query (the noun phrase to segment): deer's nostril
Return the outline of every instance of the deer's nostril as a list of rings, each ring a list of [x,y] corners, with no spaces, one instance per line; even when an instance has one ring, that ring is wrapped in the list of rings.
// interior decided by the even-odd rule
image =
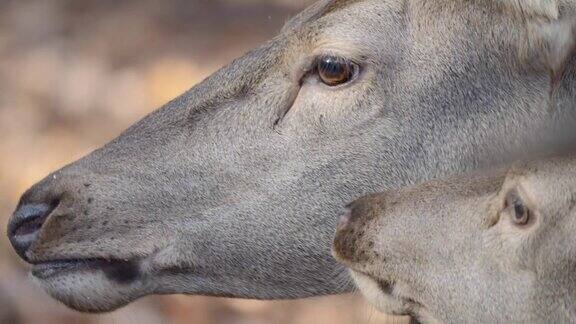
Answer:
[[[37,238],[39,231],[49,215],[55,209],[59,202],[55,202],[50,204],[24,204],[19,207],[14,214],[8,226],[8,235],[11,243],[20,257],[27,261],[26,253],[27,251]]]
[[[19,236],[31,234],[39,230],[44,222],[44,221],[43,217],[37,217],[28,221],[24,221],[23,223],[17,225],[13,233],[14,236]]]

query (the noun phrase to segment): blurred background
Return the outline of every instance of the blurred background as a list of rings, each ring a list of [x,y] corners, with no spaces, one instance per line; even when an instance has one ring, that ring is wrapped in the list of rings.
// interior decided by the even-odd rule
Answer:
[[[0,323],[135,323],[139,324],[158,323],[231,324],[241,323],[332,324],[359,323],[405,323],[406,319],[389,317],[379,314],[357,296],[328,297],[294,301],[265,302],[185,296],[151,296],[112,314],[88,316],[71,311],[51,299],[28,280],[27,266],[14,255],[5,234],[7,221],[23,191],[52,171],[79,158],[115,137],[119,132],[148,113],[180,94],[231,60],[276,34],[288,19],[314,0],[50,0],[0,0],[0,314]]]

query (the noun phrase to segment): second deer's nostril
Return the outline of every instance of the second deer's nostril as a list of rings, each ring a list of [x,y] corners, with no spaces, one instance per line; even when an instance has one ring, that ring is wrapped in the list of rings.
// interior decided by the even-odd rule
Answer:
[[[344,214],[341,215],[338,224],[338,230],[342,230],[349,226],[350,224],[351,219],[352,215],[351,210],[347,208]]]

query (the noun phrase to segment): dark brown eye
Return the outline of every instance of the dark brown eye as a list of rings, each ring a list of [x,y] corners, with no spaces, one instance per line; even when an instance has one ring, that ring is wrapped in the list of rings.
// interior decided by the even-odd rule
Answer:
[[[317,63],[317,69],[319,77],[323,83],[329,86],[335,86],[347,83],[353,79],[359,72],[359,66],[351,61],[337,56],[322,56]]]
[[[513,219],[516,225],[525,225],[529,222],[530,218],[530,214],[528,209],[523,205],[519,202],[516,202],[514,206],[514,214]]]
[[[526,225],[530,222],[531,218],[531,213],[528,207],[524,203],[517,191],[513,190],[507,195],[506,202],[506,207],[509,211],[510,216],[512,221],[515,225],[521,226]]]

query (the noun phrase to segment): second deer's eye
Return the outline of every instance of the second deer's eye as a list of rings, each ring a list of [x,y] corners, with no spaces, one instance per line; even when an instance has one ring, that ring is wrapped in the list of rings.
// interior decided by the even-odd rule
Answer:
[[[344,84],[351,81],[358,75],[360,68],[357,64],[347,59],[340,57],[328,55],[329,56],[323,56],[318,59],[317,68],[318,76],[323,83],[329,86],[336,86]]]
[[[511,191],[506,198],[505,206],[509,211],[510,216],[513,223],[518,226],[523,226],[529,224],[531,221],[531,213],[528,207],[524,203],[517,191]]]
[[[514,211],[513,216],[513,220],[516,225],[525,225],[529,222],[530,218],[529,212],[527,208],[520,202],[516,202],[513,207]]]

